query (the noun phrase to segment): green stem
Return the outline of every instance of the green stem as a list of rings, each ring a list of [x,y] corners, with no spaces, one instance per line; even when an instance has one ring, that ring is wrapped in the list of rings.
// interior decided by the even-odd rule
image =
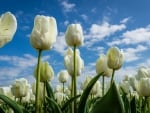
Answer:
[[[43,102],[44,108],[44,113],[46,113],[46,103],[45,99],[47,98],[45,98],[46,94],[45,96],[46,88],[46,80],[44,83],[43,96],[43,100],[44,98]]]
[[[75,97],[74,96],[74,77],[73,76],[75,75],[72,75],[71,82],[71,98]],[[74,102],[72,102],[71,110],[72,112],[70,113],[74,113]]]
[[[41,58],[42,50],[39,50],[38,53],[38,57],[37,70],[36,84],[36,90],[35,101],[36,107],[35,105],[36,109],[36,113],[40,113],[40,103],[39,94],[40,80],[40,62]]]
[[[143,105],[144,111],[144,113],[148,113],[146,112],[147,110],[147,102],[148,98],[149,97],[145,96]]]
[[[110,87],[112,85],[114,77],[115,70],[113,69],[111,80],[111,82]]]
[[[104,89],[105,85],[104,87],[105,83],[105,79],[103,74],[102,79],[102,98],[104,95]]]
[[[64,103],[64,81],[63,83],[63,105]]]
[[[74,81],[74,98],[77,94],[77,92],[76,81],[77,83],[76,79],[77,75],[76,70],[76,46],[74,46],[74,77],[73,75]],[[74,100],[74,113],[77,113],[76,102],[76,100]]]

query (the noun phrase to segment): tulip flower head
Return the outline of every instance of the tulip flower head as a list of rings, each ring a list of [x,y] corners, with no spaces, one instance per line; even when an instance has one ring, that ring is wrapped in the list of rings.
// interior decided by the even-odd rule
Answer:
[[[29,91],[29,85],[27,80],[23,78],[19,79],[16,79],[11,88],[12,94],[17,98],[25,97],[26,96],[28,91]]]
[[[16,18],[12,13],[8,12],[7,12],[1,16],[0,19],[0,48],[4,46],[6,44],[11,41],[16,31],[17,27],[17,22]]]
[[[69,79],[69,75],[67,71],[65,70],[63,70],[59,72],[58,77],[59,81],[62,83],[68,82],[66,81]]]
[[[112,69],[108,68],[107,61],[107,56],[106,56],[103,54],[97,59],[96,64],[96,70],[97,74],[99,74],[103,72],[105,73],[102,75],[109,77],[112,75]]]
[[[70,24],[67,29],[66,32],[65,36],[66,42],[68,45],[69,46],[79,46],[83,44],[83,40],[84,40],[82,28],[80,24]]]
[[[40,50],[47,50],[51,49],[54,42],[56,42],[57,30],[57,26],[56,21],[54,17],[50,17],[41,15],[37,15],[35,18],[34,22],[34,26],[30,37],[30,42],[33,47],[34,48]]]
[[[142,78],[137,82],[136,87],[137,91],[140,96],[148,96],[149,98],[150,94],[150,86],[149,88],[150,84],[150,78]]]
[[[112,69],[116,70],[120,69],[123,63],[123,52],[119,50],[120,49],[116,47],[112,47],[108,50],[107,54],[108,62],[107,60],[108,66],[111,70]]]
[[[43,82],[52,80],[53,76],[54,76],[54,72],[52,68],[49,64],[48,62],[41,62],[40,69],[40,81]],[[37,77],[37,66],[34,71],[34,76]]]
[[[69,53],[65,55],[64,60],[64,64],[70,76],[71,74],[71,77],[74,73],[74,67],[73,69],[74,65],[73,60],[74,59],[73,52],[66,52]],[[76,58],[75,56],[76,60],[76,71],[77,75],[81,75],[80,74],[84,67],[84,62],[82,58],[80,57],[80,53],[78,49],[76,49]],[[72,48],[68,48],[70,49]],[[68,50],[70,51],[72,50]]]

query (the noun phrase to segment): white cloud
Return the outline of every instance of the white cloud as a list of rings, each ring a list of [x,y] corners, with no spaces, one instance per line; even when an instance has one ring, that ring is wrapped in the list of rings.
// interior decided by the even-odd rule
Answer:
[[[37,63],[37,57],[34,56],[30,54],[25,54],[21,57],[17,56],[13,56],[1,55],[0,58],[0,62],[5,64],[4,66],[0,66],[0,81],[2,81],[2,83],[4,79],[11,81],[11,83],[13,82],[15,78],[22,78],[20,77],[28,78],[32,78],[28,76],[32,76],[33,71],[34,67]],[[44,60],[44,61],[49,59],[50,56],[44,56],[43,55],[42,60]],[[31,79],[30,81],[32,81]],[[4,83],[5,82],[6,82],[5,80]]]
[[[119,22],[125,24],[132,19],[130,18],[132,17],[128,17],[123,19]]]
[[[65,0],[61,2],[61,4],[63,7],[64,12],[69,12],[73,11],[73,10],[76,5],[74,3],[70,3],[66,0]]]
[[[67,45],[65,41],[65,34],[63,33],[59,33],[59,35],[58,35],[56,43],[54,45],[54,50],[62,55],[64,55],[65,51],[65,50],[67,47]]]
[[[87,21],[88,20],[88,16],[84,14],[81,15],[81,16],[84,21]]]
[[[135,61],[141,58],[142,57],[141,54],[142,52],[147,50],[148,48],[147,47],[142,45],[139,45],[135,48],[128,48],[123,50],[124,52],[124,59],[126,62],[130,62]]]
[[[127,31],[124,33],[123,34],[121,37],[123,38],[121,39],[116,40],[114,41],[107,44],[109,45],[114,45],[125,44],[129,45],[127,44],[134,44],[145,43],[150,44],[150,40],[149,42],[150,38],[150,25],[148,26],[144,28],[145,27],[141,28],[138,28],[134,30],[128,31]]]
[[[118,24],[112,25],[105,21],[106,22],[104,22],[101,24],[92,24],[90,28],[88,33],[85,34],[85,41],[86,39],[85,45],[91,46],[92,45],[96,42],[98,42],[107,37],[112,35],[117,32],[120,31],[124,30],[126,27],[126,25],[124,24]]]

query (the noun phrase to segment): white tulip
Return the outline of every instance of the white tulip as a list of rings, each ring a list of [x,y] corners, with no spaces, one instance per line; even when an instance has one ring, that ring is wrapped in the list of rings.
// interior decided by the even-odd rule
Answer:
[[[108,68],[107,61],[107,56],[106,56],[103,54],[97,59],[96,64],[96,73],[99,74],[103,72],[104,72],[103,75],[109,77],[112,75],[112,69]]]
[[[84,40],[82,28],[80,24],[70,24],[67,29],[66,32],[65,36],[66,42],[68,45],[69,46],[79,46],[83,44],[83,40]]]
[[[74,73],[74,55],[69,53],[68,56],[66,53],[66,56],[64,58],[64,64],[70,76],[71,74],[71,77]],[[76,72],[78,76],[80,75],[82,70],[83,70],[84,66],[84,62],[82,58],[80,56],[80,52],[77,52],[79,50],[76,50],[76,57],[75,55],[76,60],[75,58],[76,62],[75,61],[76,66]]]
[[[48,49],[52,48],[53,43],[56,42],[57,30],[57,26],[56,21],[54,17],[50,17],[41,15],[37,15],[35,18],[34,22],[34,26],[30,37],[30,42],[32,46],[36,49],[41,50],[50,50]]]
[[[81,89],[84,90],[85,90],[89,82],[91,81],[92,77],[90,76],[86,76],[86,77],[85,81],[81,83]]]
[[[130,92],[130,85],[128,81],[121,81],[119,85],[121,89],[121,91],[122,89],[124,93],[127,94]]]
[[[43,101],[44,99],[43,93],[44,89],[44,83],[40,82],[40,83],[39,87],[40,85],[39,89],[39,93],[40,91],[39,96],[40,100]],[[32,85],[32,91],[35,96],[36,94],[36,83],[35,81]]]
[[[56,85],[55,90],[54,88],[54,92],[63,92],[63,87],[60,85]]]
[[[150,78],[141,78],[136,85],[136,87],[137,91],[140,96],[150,96]]]
[[[40,81],[43,82],[52,80],[54,76],[54,72],[52,68],[49,64],[48,62],[41,62],[40,69]],[[34,71],[34,76],[37,77],[37,66]]]
[[[148,68],[144,67],[140,67],[138,70],[138,71],[135,77],[136,77],[137,80],[140,80],[142,78],[150,78],[150,74],[148,70],[150,70]]]
[[[62,83],[68,82],[66,81],[69,79],[69,75],[67,71],[65,70],[63,70],[59,72],[58,77],[59,81]]]
[[[65,95],[64,94],[60,92],[56,92],[54,95],[55,98],[58,104],[61,105],[63,101],[63,97],[65,100]]]
[[[21,98],[26,96],[28,91],[29,91],[29,85],[27,80],[23,78],[19,78],[21,79],[16,79],[11,88],[12,94],[17,98]]]
[[[11,41],[16,31],[17,27],[17,22],[16,18],[12,13],[8,12],[4,13],[0,18],[0,47],[4,46],[5,44]]]
[[[108,50],[107,55],[108,61],[107,61],[109,69],[110,68],[116,70],[120,69],[123,63],[123,52],[119,50],[120,49],[116,47],[112,47]]]

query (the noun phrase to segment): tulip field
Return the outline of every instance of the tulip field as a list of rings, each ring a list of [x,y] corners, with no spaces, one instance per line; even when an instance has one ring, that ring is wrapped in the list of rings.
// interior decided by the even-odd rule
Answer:
[[[33,48],[38,52],[37,58],[37,64],[33,70],[34,76],[36,83],[31,84],[24,78],[16,79],[11,86],[7,87],[0,87],[0,113],[150,113],[150,74],[150,68],[142,67],[139,68],[135,76],[125,76],[123,80],[119,84],[114,80],[115,72],[122,68],[124,61],[124,56],[123,52],[118,47],[114,46],[109,48],[106,55],[102,53],[99,58],[95,59],[96,63],[95,69],[96,75],[92,76],[88,76],[83,80],[81,84],[77,84],[77,78],[81,73],[84,67],[84,61],[81,57],[79,49],[81,45],[82,46],[84,39],[82,27],[80,24],[72,24],[68,25],[65,35],[66,45],[67,43],[68,48],[64,55],[64,61],[65,70],[60,71],[58,75],[58,79],[61,84],[54,87],[53,88],[51,82],[54,75],[53,67],[46,61],[44,62],[41,60],[43,51],[52,49],[53,45],[56,41],[57,34],[57,24],[55,18],[42,15],[37,15],[34,21],[34,25],[30,37],[30,43]],[[1,16],[1,25],[3,34],[0,38],[0,47],[4,46],[10,42],[16,32],[17,26],[17,21],[14,15],[9,12],[7,12]],[[70,84],[68,87],[66,84],[70,79]],[[106,77],[110,79],[106,83]]]

